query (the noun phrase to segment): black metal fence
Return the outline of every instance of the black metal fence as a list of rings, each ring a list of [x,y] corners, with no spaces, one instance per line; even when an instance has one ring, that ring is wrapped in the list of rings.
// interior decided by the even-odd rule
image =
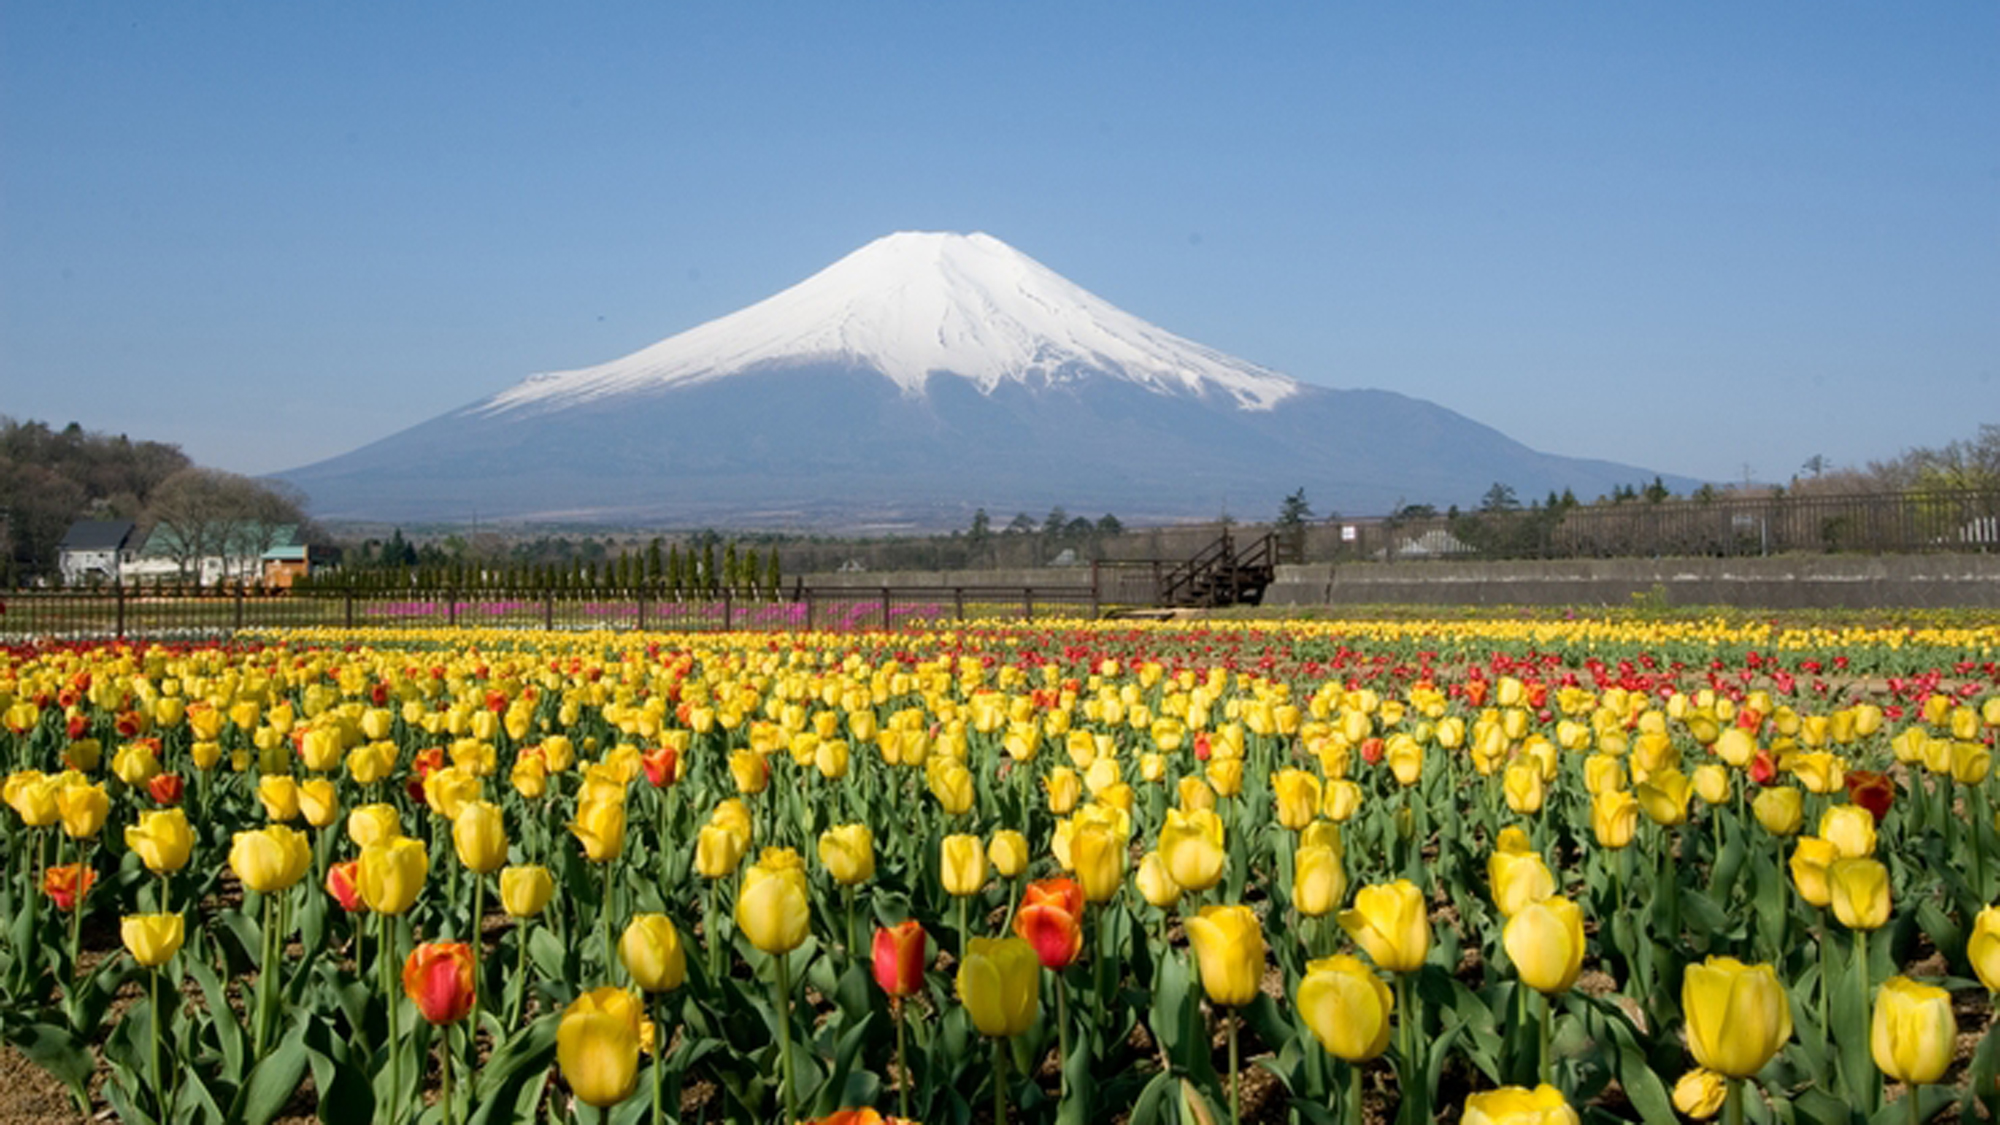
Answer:
[[[0,639],[101,638],[187,639],[223,636],[249,629],[296,628],[419,628],[446,627],[561,630],[752,631],[792,632],[892,629],[919,622],[1099,615],[1106,606],[1091,586],[1005,587],[1001,586],[810,588],[798,583],[774,601],[765,593],[725,589],[691,597],[642,590],[429,592],[364,590],[260,591],[256,589],[29,589],[0,593]]]
[[[1305,553],[1310,561],[1513,558],[1716,557],[1780,554],[2000,552],[2000,490],[1941,491],[1833,496],[1799,495],[1627,501],[1620,504],[1345,522],[1337,527],[1317,527]]]

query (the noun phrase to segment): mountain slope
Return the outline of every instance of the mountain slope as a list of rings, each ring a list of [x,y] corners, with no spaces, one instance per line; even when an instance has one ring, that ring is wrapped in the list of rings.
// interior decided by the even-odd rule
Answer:
[[[306,491],[321,517],[408,520],[481,518],[822,527],[962,525],[975,506],[1000,514],[1054,507],[1144,521],[1261,513],[1301,486],[1323,512],[1379,513],[1405,502],[1471,505],[1497,480],[1526,498],[1569,487],[1585,499],[1655,475],[1632,467],[1544,455],[1440,406],[1388,392],[1310,386],[1183,339],[1124,313],[987,235],[897,235],[879,240],[776,296],[605,365],[538,377],[350,453],[282,475]]]

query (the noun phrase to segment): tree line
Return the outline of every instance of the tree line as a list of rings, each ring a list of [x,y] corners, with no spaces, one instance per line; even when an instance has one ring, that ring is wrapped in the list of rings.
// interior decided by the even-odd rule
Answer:
[[[753,545],[740,550],[735,540],[719,544],[716,538],[689,544],[686,551],[655,536],[641,551],[621,550],[613,557],[538,561],[514,558],[485,560],[447,556],[444,549],[432,543],[421,550],[407,543],[398,528],[380,547],[353,556],[350,564],[309,575],[294,586],[302,590],[423,590],[543,592],[586,591],[650,592],[663,596],[719,596],[724,589],[741,596],[776,598],[782,585],[781,563],[775,546],[762,553]]]

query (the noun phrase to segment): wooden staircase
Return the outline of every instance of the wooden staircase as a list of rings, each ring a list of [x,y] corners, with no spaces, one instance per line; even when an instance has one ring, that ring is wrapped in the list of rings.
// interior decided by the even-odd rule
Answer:
[[[1280,551],[1276,536],[1269,533],[1240,548],[1226,529],[1219,538],[1194,556],[1162,574],[1156,587],[1155,603],[1161,607],[1208,608],[1235,605],[1258,605],[1274,577]]]

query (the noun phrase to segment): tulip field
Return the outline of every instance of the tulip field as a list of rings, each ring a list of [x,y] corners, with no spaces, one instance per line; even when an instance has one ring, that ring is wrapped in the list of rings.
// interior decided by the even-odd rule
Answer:
[[[2000,971],[2000,838],[1991,765],[2000,719],[2000,627],[1792,628],[1721,620],[909,623],[891,632],[561,634],[497,629],[248,632],[221,644],[76,643],[0,649],[0,848],[0,1040],[88,1116],[132,1122],[1024,1122],[1085,1123],[1723,1121],[1783,1125],[1965,1119],[2000,1112],[2000,1037],[1989,1033]]]

